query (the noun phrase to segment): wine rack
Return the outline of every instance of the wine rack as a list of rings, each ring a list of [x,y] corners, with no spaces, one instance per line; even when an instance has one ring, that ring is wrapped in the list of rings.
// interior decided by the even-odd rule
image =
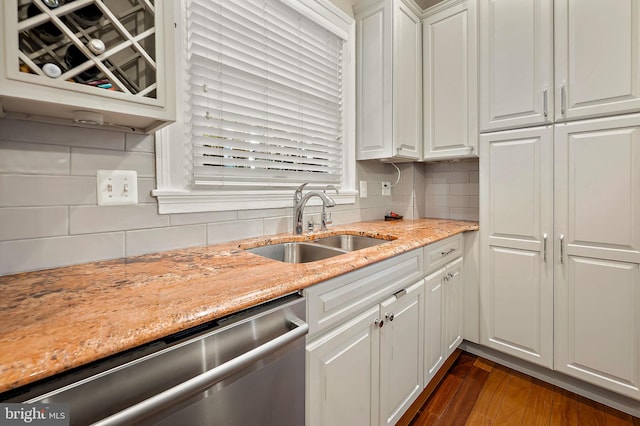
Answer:
[[[38,107],[29,102],[40,114],[73,118],[78,109],[86,105],[100,114],[106,114],[110,124],[120,124],[136,130],[151,131],[175,119],[174,92],[172,46],[174,25],[167,10],[174,6],[170,0],[10,0],[5,3],[3,16],[5,32],[4,59],[4,79],[28,83],[35,92],[33,85],[39,85],[44,94],[53,94],[48,88],[65,91],[62,102],[70,104],[64,114],[53,109]],[[14,100],[21,97],[0,82],[0,104],[8,111],[28,112],[23,102]],[[51,103],[52,99],[43,96],[42,102]]]

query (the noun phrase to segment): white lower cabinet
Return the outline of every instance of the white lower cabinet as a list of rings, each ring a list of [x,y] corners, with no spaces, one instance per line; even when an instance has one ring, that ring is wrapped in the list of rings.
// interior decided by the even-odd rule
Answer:
[[[425,277],[425,335],[424,339],[425,349],[424,378],[425,386],[433,378],[445,361],[462,342],[463,318],[463,283],[462,276],[463,258],[460,257]]]
[[[424,281],[420,280],[359,315],[307,345],[307,355],[309,376],[308,391],[309,425],[394,425],[422,391],[423,346],[422,341],[424,316],[423,297]]]
[[[373,426],[395,424],[422,391],[424,305],[423,250],[419,249],[372,265],[306,289],[310,333],[307,338],[307,425],[369,425]]]
[[[378,425],[379,358],[380,334],[374,323],[380,317],[379,306],[376,305],[322,337],[307,345],[307,359],[308,381],[307,410],[308,418],[307,425]]]
[[[395,425],[424,389],[428,381],[462,340],[463,240],[459,235],[372,265],[306,289],[308,312],[307,317],[310,329],[307,339],[307,426],[357,425]],[[429,276],[425,287],[424,269],[437,272]],[[438,282],[435,289],[431,288],[433,277],[437,277]],[[437,360],[431,364],[432,354],[437,354]],[[435,338],[433,346],[430,341]]]
[[[463,325],[463,284],[462,275],[463,259],[459,258],[453,261],[445,267],[443,299],[444,332],[444,339],[445,360],[459,346],[462,341]]]
[[[443,330],[442,326],[443,322],[443,296],[444,268],[443,268],[428,276],[425,280],[425,307],[426,311],[425,332],[425,364],[424,371],[426,384],[431,379],[442,365],[444,361],[444,347]]]
[[[420,281],[406,289],[406,294],[401,293],[390,298],[381,304],[383,315],[384,323],[380,330],[381,334],[380,343],[380,399],[381,425],[395,425],[400,418],[422,391],[423,385],[423,343],[422,339],[424,322],[424,280]]]

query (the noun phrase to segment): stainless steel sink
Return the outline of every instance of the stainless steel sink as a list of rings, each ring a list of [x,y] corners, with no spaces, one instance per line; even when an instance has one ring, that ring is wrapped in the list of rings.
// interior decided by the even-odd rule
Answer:
[[[346,253],[347,251],[336,248],[332,248],[309,242],[288,242],[247,249],[249,252],[278,261],[290,263],[303,263],[312,262],[325,259]]]
[[[343,234],[320,238],[315,240],[302,242],[290,242],[278,243],[259,247],[246,249],[247,251],[273,260],[290,263],[303,263],[312,262],[329,258],[343,254],[351,251],[355,251],[387,242],[386,240],[366,236]]]
[[[342,249],[342,250],[353,251],[375,246],[389,241],[372,237],[356,235],[343,234],[341,235],[337,235],[321,238],[314,240],[316,244]]]

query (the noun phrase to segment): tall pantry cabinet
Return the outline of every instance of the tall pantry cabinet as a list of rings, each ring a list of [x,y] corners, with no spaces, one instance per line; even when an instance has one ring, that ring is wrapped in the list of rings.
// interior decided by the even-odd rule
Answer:
[[[480,135],[481,201],[480,217],[481,253],[481,308],[482,316],[481,341],[484,345],[549,368],[553,366],[553,141],[553,127],[523,129]]]
[[[480,2],[480,94],[481,160],[480,174],[481,302],[481,344],[550,368],[635,399],[640,398],[640,118],[640,104],[640,7],[632,0],[609,1],[547,0],[484,0]]]
[[[555,368],[559,371],[640,400],[640,115],[634,114],[557,125],[555,129],[555,179],[554,224],[558,251],[555,257]]]

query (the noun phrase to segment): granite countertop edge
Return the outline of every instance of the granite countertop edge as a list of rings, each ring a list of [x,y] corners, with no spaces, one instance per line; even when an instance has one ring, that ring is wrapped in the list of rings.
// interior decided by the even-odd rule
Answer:
[[[388,222],[374,221],[335,226],[326,231],[303,235],[281,234],[201,247],[181,249],[114,260],[95,262],[46,270],[0,276],[0,287],[4,296],[0,306],[0,393],[17,388],[74,368],[303,289],[310,286],[463,232],[478,230],[478,222],[438,219],[419,219]],[[302,241],[343,233],[372,236],[389,240],[387,243],[319,261],[302,264],[290,264],[271,260],[249,253],[243,249],[285,241]]]

